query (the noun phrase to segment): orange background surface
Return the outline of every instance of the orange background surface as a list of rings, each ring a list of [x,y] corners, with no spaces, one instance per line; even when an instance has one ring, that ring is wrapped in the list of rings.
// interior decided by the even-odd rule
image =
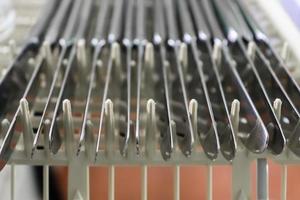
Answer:
[[[181,181],[180,190],[181,199],[186,200],[197,200],[206,199],[206,186],[207,168],[204,166],[181,166],[180,177]],[[129,167],[116,167],[115,170],[115,191],[115,200],[140,200],[141,194],[141,169],[139,166]],[[174,168],[170,167],[150,167],[148,169],[148,200],[173,200],[173,176]],[[222,200],[231,199],[231,186],[232,182],[231,178],[232,172],[230,166],[213,166],[213,199],[218,200]],[[108,167],[90,167],[90,194],[91,200],[108,199]],[[271,200],[279,200],[281,195],[281,173],[282,167],[269,161],[269,192]],[[287,200],[298,200],[300,193],[300,166],[288,166],[288,181]],[[67,199],[67,169],[62,167],[56,169],[56,173],[61,179],[58,184],[61,189],[63,187],[64,199]],[[251,170],[251,193],[252,199],[256,199],[256,184],[255,186],[256,177],[255,162],[252,163]]]

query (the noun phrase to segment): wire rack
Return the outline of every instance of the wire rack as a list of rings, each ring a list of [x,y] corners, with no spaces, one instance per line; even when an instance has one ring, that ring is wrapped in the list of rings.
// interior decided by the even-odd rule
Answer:
[[[138,157],[133,155],[128,155],[125,159],[116,149],[112,149],[108,152],[99,152],[105,156],[100,156],[94,161],[93,153],[94,149],[93,144],[93,137],[86,141],[81,154],[77,155],[74,146],[74,139],[70,137],[66,137],[64,146],[57,154],[52,155],[49,149],[45,146],[38,146],[40,151],[35,152],[34,158],[31,155],[31,145],[28,132],[24,131],[21,136],[16,148],[8,162],[12,166],[11,175],[11,180],[16,179],[13,165],[42,165],[44,170],[43,173],[43,200],[49,199],[49,166],[68,166],[68,199],[89,199],[89,167],[102,165],[109,167],[109,200],[115,199],[115,166],[130,165],[136,165],[141,166],[142,179],[141,182],[142,194],[141,199],[147,200],[147,165],[165,165],[174,166],[174,199],[180,200],[180,166],[185,165],[202,165],[207,166],[208,170],[207,187],[207,199],[213,199],[212,192],[213,182],[212,184],[213,170],[214,165],[231,165],[232,169],[232,197],[235,199],[249,199],[251,195],[250,186],[250,166],[253,161],[257,160],[257,196],[262,199],[268,199],[268,166],[267,159],[270,159],[282,165],[282,199],[286,199],[287,177],[287,164],[298,164],[300,159],[287,149],[279,155],[275,156],[267,152],[260,154],[254,154],[249,152],[238,143],[238,150],[232,163],[228,161],[222,156],[218,156],[213,162],[202,152],[196,152],[187,158],[177,149],[174,153],[171,159],[165,162],[160,153],[156,147],[155,138],[142,138],[147,141],[145,148]],[[265,30],[272,39],[273,45],[285,61],[289,69],[297,80],[300,80],[300,76],[299,72],[300,66],[299,42],[294,41],[300,41],[299,35],[296,29],[287,17],[278,3],[273,1],[268,1],[252,0],[247,2],[251,11],[255,11],[255,15],[258,19]],[[23,33],[28,31],[30,26],[33,24],[36,13],[36,8],[40,7],[40,2],[34,1],[30,4],[23,2],[17,4],[17,13],[26,18],[18,17],[16,30],[8,42],[4,42],[1,47],[1,62],[2,66],[6,66],[17,53]],[[74,115],[80,108],[80,101],[77,106],[71,105],[69,100],[63,101],[63,110],[62,119],[66,132],[70,131],[74,131],[74,128],[79,126]],[[155,104],[150,99],[147,103],[145,126],[150,130],[155,129]],[[239,120],[239,101],[232,101],[230,113],[233,122]],[[22,119],[25,129],[30,129],[27,117],[31,116],[25,102],[20,103],[23,110]],[[111,101],[105,101],[106,117],[111,118],[113,110],[113,105]],[[37,102],[32,110],[33,115],[38,118],[39,116],[39,102],[42,106],[45,103],[41,97]],[[278,100],[274,102],[274,109],[280,118],[280,106],[282,101]],[[114,139],[107,137],[105,143],[109,146],[116,146]],[[11,198],[14,199],[15,187],[15,181],[11,181]],[[2,131],[6,132],[10,124],[2,123]],[[135,144],[129,142],[129,149],[135,149]],[[282,28],[282,24],[289,30],[288,35]],[[193,104],[190,105],[192,119],[193,117]],[[109,127],[114,130],[113,123]],[[32,118],[33,124],[37,122]],[[46,94],[38,94],[42,97]],[[234,129],[239,130],[235,125]],[[91,134],[88,130],[86,134]],[[34,6],[29,8],[28,5]]]

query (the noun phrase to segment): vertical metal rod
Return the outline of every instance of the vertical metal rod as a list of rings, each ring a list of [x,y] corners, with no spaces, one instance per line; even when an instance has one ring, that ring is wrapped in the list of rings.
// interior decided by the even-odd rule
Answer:
[[[282,165],[281,187],[281,198],[282,200],[286,200],[287,194],[287,165],[285,164]],[[281,99],[276,99],[273,104],[273,107],[275,112],[278,119],[279,121],[281,117],[281,113],[282,103]]]
[[[284,164],[282,167],[282,171],[281,184],[281,198],[282,200],[286,200],[287,198],[287,165]]]
[[[11,200],[15,200],[15,191],[14,193],[15,189],[15,167],[12,163],[11,168]]]
[[[250,199],[251,195],[250,188],[251,177],[250,166],[251,162],[249,158],[247,156],[246,152],[241,151],[239,155],[238,154],[234,160],[233,159],[232,170],[233,174],[232,175],[232,195],[233,199]]]
[[[180,166],[178,165],[176,165],[174,169],[174,200],[180,200]]]
[[[213,169],[212,165],[208,165],[207,181],[207,200],[212,200],[213,198],[213,190],[212,192],[213,178],[212,180],[213,176]]]
[[[141,179],[142,183],[142,189],[141,196],[141,200],[147,200],[147,165],[143,165],[145,166],[142,166],[142,181]]]
[[[268,198],[268,166],[267,159],[263,158],[259,159],[257,159],[257,199],[260,200],[267,200]]]
[[[49,167],[48,165],[44,165],[43,168],[43,200],[49,200]]]
[[[68,200],[81,199],[85,199],[89,200],[89,166],[88,166],[86,158],[82,159],[73,159],[69,162],[68,167]]]
[[[114,165],[111,165],[109,168],[109,192],[108,190],[109,194],[108,192],[109,197],[108,199],[110,200],[114,200],[115,198],[115,169]]]

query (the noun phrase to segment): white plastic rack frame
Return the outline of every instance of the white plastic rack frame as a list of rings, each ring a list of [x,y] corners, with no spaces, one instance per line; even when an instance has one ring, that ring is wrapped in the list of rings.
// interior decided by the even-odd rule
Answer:
[[[14,199],[15,187],[15,178],[14,165],[42,165],[44,169],[43,174],[43,200],[49,200],[49,166],[60,165],[68,166],[68,199],[89,199],[89,166],[94,165],[104,165],[109,167],[109,200],[113,200],[115,192],[115,165],[138,165],[142,167],[142,178],[141,183],[142,193],[141,200],[147,200],[147,165],[169,165],[174,166],[174,200],[180,200],[180,166],[193,164],[196,165],[206,165],[208,169],[208,173],[207,184],[208,184],[207,199],[213,199],[212,192],[212,181],[213,171],[212,169],[214,165],[232,165],[232,198],[237,199],[250,199],[250,165],[252,161],[257,160],[257,197],[261,199],[268,199],[268,168],[267,159],[271,159],[276,162],[282,165],[282,182],[281,189],[282,199],[286,200],[287,182],[287,164],[293,164],[300,163],[300,159],[287,149],[281,155],[275,156],[265,153],[259,155],[248,152],[240,144],[234,160],[230,163],[220,155],[216,160],[212,161],[207,158],[204,153],[192,153],[191,157],[187,158],[180,152],[177,149],[170,160],[166,162],[162,158],[154,143],[155,138],[145,138],[147,141],[144,153],[139,156],[129,154],[126,158],[122,157],[118,151],[113,149],[109,154],[103,156],[99,156],[95,163],[92,154],[94,150],[93,146],[87,143],[84,150],[85,154],[76,155],[75,149],[73,146],[73,138],[69,137],[65,138],[65,143],[64,148],[55,155],[52,155],[45,145],[44,151],[39,151],[31,158],[30,138],[28,138],[28,134],[24,131],[23,135],[20,139],[16,149],[8,163],[12,166],[11,175],[11,198]],[[283,10],[278,1],[251,0],[247,2],[252,11],[255,11],[255,15],[260,21],[262,26],[272,39],[274,47],[278,50],[285,62],[296,79],[300,81],[300,39],[299,32]],[[73,131],[73,122],[71,106],[69,99],[63,102],[63,120],[65,131]],[[146,126],[151,130],[155,125],[155,103],[152,99],[147,102],[147,115]],[[232,102],[230,114],[236,130],[239,119],[239,101],[236,100]],[[31,125],[28,122],[30,116],[27,103],[25,99],[20,101],[23,124]],[[105,103],[105,116],[113,123],[113,104],[109,99]],[[281,102],[278,98],[274,103],[274,109],[279,119],[280,117],[281,109]],[[190,110],[192,118],[197,117],[195,110],[196,102],[190,101]],[[9,41],[12,58],[16,53],[15,42]],[[2,121],[2,132],[6,132],[10,122]],[[113,140],[107,137],[106,144],[112,145]],[[135,148],[133,143],[131,143],[129,149]],[[92,138],[90,137],[92,145]]]

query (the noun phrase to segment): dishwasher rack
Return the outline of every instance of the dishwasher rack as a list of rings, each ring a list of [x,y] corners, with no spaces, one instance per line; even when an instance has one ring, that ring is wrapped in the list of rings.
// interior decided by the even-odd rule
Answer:
[[[257,159],[257,180],[258,196],[268,200],[268,168],[267,159],[270,159],[282,165],[282,199],[286,199],[287,175],[287,164],[299,164],[299,158],[287,148],[279,155],[274,155],[267,152],[256,154],[250,152],[238,142],[236,155],[232,161],[228,161],[221,154],[212,161],[207,156],[204,152],[196,152],[187,157],[181,153],[179,149],[175,149],[171,158],[166,162],[156,147],[155,138],[147,137],[141,134],[141,141],[147,141],[147,144],[140,151],[139,156],[129,154],[125,159],[116,149],[110,149],[108,152],[100,151],[96,161],[93,155],[94,148],[93,144],[94,140],[91,136],[91,129],[93,129],[91,122],[87,122],[87,128],[86,133],[89,137],[80,153],[76,152],[75,147],[74,138],[70,137],[66,137],[64,147],[54,155],[51,154],[51,150],[46,146],[40,146],[37,143],[37,151],[32,155],[30,130],[32,130],[32,124],[36,124],[38,120],[29,118],[34,113],[40,118],[39,108],[45,103],[45,99],[41,98],[30,112],[28,108],[28,103],[26,99],[20,100],[21,118],[24,130],[13,153],[8,162],[11,166],[24,164],[31,165],[42,165],[44,170],[44,194],[43,199],[47,200],[49,197],[49,166],[59,165],[68,166],[68,199],[89,199],[89,166],[96,166],[103,165],[109,167],[109,199],[114,200],[114,187],[115,166],[124,165],[139,165],[142,169],[142,195],[141,199],[147,200],[147,165],[169,165],[174,166],[174,199],[180,200],[180,166],[193,164],[196,165],[205,165],[208,169],[208,199],[212,199],[212,169],[214,165],[232,165],[232,197],[235,199],[250,199],[250,163]],[[298,42],[300,38],[293,38],[299,36],[295,27],[288,23],[289,19],[285,16],[278,3],[274,2],[256,0],[246,1],[250,9],[261,23],[263,29],[272,39],[274,46],[286,63],[296,80],[300,80],[300,59]],[[72,100],[65,99],[62,103],[62,118],[59,120],[63,122],[66,133],[72,133],[78,131],[73,129],[79,124],[76,114],[78,114],[77,107],[70,103]],[[142,120],[142,126],[146,127],[146,131],[157,129],[155,122],[156,103],[151,99],[146,102],[146,118]],[[104,102],[104,116],[110,123],[108,126],[110,131],[114,130],[115,123],[113,119],[115,104],[109,99]],[[85,40],[79,40],[77,44],[77,56],[82,63],[86,63],[87,59],[85,56],[86,48]],[[234,100],[231,105],[230,115],[232,122],[239,121],[240,101]],[[40,56],[46,56],[47,62],[51,62],[50,44],[44,43],[43,47],[43,52]],[[198,118],[195,110],[197,105],[194,101],[189,101],[189,109],[192,119]],[[146,47],[146,56],[149,60],[145,62],[151,63],[153,58],[153,46],[148,44]],[[280,119],[281,107],[281,100],[277,98],[274,102],[274,111]],[[286,34],[281,28],[283,27],[278,22],[279,17],[286,26],[290,26],[289,30],[295,34]],[[15,57],[18,53],[15,47],[15,43],[11,39],[10,44],[11,57]],[[184,60],[187,49],[186,45],[181,45],[180,54],[181,61],[185,62]],[[9,121],[2,120],[2,134],[8,131],[10,125]],[[112,57],[117,56],[120,50],[118,44],[112,45]],[[106,137],[105,144],[109,146],[115,147],[114,138]],[[135,151],[136,145],[133,141],[129,141],[128,150]],[[218,48],[217,44],[214,48],[216,63],[220,59],[218,55]],[[35,60],[31,59],[29,65],[34,65],[39,62],[40,57]],[[238,130],[237,123],[233,123],[233,127],[235,133]],[[12,200],[14,197],[14,181],[12,181]],[[11,179],[15,179],[14,170],[12,167]],[[49,139],[46,137],[40,139],[44,142]],[[67,66],[68,60],[64,59],[63,63]],[[277,11],[276,13],[271,11],[270,7]],[[84,106],[77,102],[79,108]],[[81,90],[77,95],[81,96]],[[82,73],[86,73],[83,68]],[[42,93],[38,95],[46,95]]]

